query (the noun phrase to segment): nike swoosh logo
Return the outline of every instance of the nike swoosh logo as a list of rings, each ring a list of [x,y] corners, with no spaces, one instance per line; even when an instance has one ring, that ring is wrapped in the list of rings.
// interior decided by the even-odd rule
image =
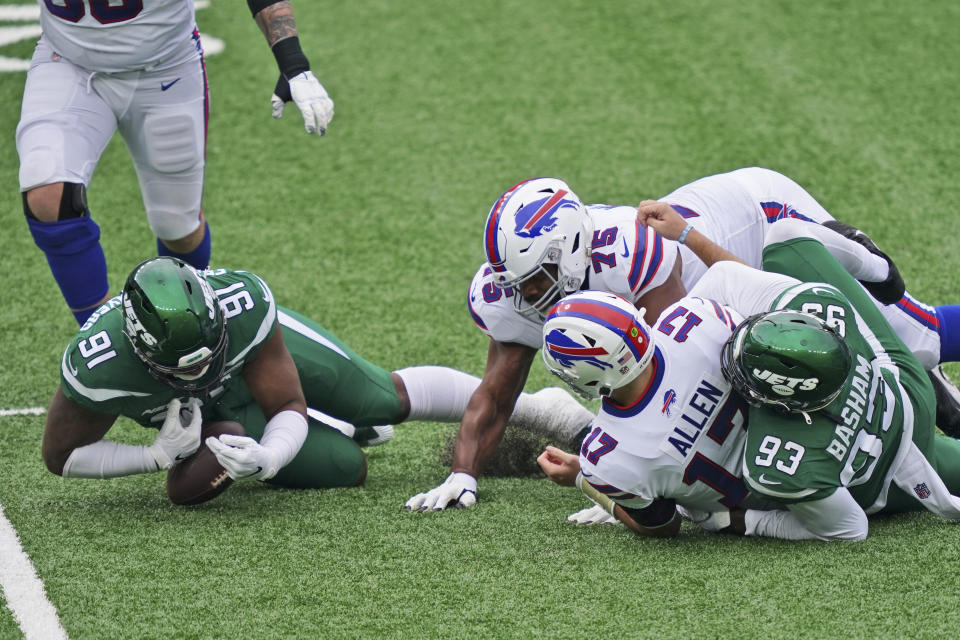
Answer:
[[[626,240],[627,239],[623,238],[623,245],[624,249],[622,255],[621,253],[622,257],[627,257],[629,256],[629,252]]]
[[[182,78],[179,77],[172,81],[173,82],[165,83],[161,82],[161,91],[165,91],[167,90],[175,84]]]
[[[763,484],[772,485],[778,485],[782,484],[781,482],[772,480],[766,479],[765,474],[759,474],[758,481]]]

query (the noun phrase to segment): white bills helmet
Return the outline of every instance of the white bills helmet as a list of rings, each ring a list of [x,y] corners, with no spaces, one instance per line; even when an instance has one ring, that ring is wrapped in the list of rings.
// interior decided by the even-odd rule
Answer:
[[[502,289],[514,289],[517,310],[529,317],[543,317],[548,309],[561,295],[578,291],[585,279],[589,256],[592,227],[586,208],[564,181],[553,178],[535,178],[519,183],[501,195],[489,212],[484,233],[484,249],[497,286]],[[546,274],[552,282],[551,287],[537,300],[527,304],[520,295],[523,282],[539,274]],[[550,270],[544,269],[544,265],[556,265],[556,278]]]
[[[543,329],[542,357],[548,370],[559,377],[586,399],[593,399],[604,396],[634,380],[650,363],[655,349],[650,330],[643,318],[644,309],[638,309],[626,300],[614,294],[596,291],[584,291],[563,298],[549,310]]]

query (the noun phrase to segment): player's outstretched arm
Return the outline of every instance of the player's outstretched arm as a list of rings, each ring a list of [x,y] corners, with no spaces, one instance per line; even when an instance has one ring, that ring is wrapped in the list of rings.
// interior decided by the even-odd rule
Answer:
[[[405,509],[419,511],[438,511],[451,507],[464,508],[476,503],[477,477],[501,441],[507,421],[522,390],[536,350],[522,345],[491,340],[484,376],[469,401],[456,438],[451,473],[443,484],[429,491],[415,495],[406,502]]]
[[[42,448],[44,461],[50,471],[63,477],[106,478],[154,472],[167,469],[196,451],[199,445],[202,419],[198,401],[191,399],[185,408],[177,398],[168,403],[164,421],[153,443],[149,446],[123,444],[103,438],[118,416],[101,413],[83,407],[67,398],[59,388],[51,404],[45,429]]]
[[[309,62],[301,48],[292,6],[288,0],[247,0],[249,8],[272,50],[280,71],[280,75],[271,98],[272,114],[273,118],[281,118],[286,102],[293,101],[302,114],[306,131],[323,137],[334,114],[334,104],[324,88],[311,71]]]

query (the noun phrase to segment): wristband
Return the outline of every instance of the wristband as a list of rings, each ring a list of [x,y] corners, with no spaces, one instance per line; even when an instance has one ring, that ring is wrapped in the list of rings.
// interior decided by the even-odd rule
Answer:
[[[692,230],[692,225],[688,223],[687,225],[678,238],[677,242],[683,245],[688,234]]]
[[[272,51],[274,55],[281,73],[287,80],[297,75],[310,69],[308,60],[301,48],[298,36],[293,36],[283,39],[275,43],[272,47]]]

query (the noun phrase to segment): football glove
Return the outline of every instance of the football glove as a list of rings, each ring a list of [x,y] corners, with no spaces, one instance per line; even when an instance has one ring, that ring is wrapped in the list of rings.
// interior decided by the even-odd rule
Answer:
[[[592,506],[581,510],[570,515],[565,519],[569,522],[580,525],[615,524],[620,524],[619,520],[614,516],[608,513],[604,508],[594,503]]]
[[[694,509],[688,509],[678,505],[677,510],[681,517],[690,520],[703,529],[707,531],[716,532],[726,529],[731,525],[731,516],[729,510],[714,512],[703,511]]]
[[[155,459],[159,469],[168,469],[181,460],[189,456],[199,448],[202,423],[199,399],[191,398],[186,407],[182,407],[179,399],[172,400],[168,403],[166,416],[159,432],[153,444],[149,445],[148,450]]]
[[[301,112],[307,134],[316,132],[320,137],[324,135],[327,127],[334,114],[334,104],[324,88],[310,70],[306,70],[287,80],[281,73],[271,100],[273,118],[281,118],[286,102],[293,101]]]
[[[476,504],[477,479],[466,473],[456,472],[450,474],[441,485],[427,492],[415,495],[406,502],[405,506],[406,510],[429,511],[440,511],[452,506],[458,509],[470,507]]]
[[[235,480],[250,478],[261,480],[266,480],[275,476],[280,467],[278,453],[262,445],[254,439],[246,436],[239,436],[231,434],[222,434],[218,438],[211,436],[206,439],[206,445],[214,454],[218,461],[225,469],[230,477]]]

